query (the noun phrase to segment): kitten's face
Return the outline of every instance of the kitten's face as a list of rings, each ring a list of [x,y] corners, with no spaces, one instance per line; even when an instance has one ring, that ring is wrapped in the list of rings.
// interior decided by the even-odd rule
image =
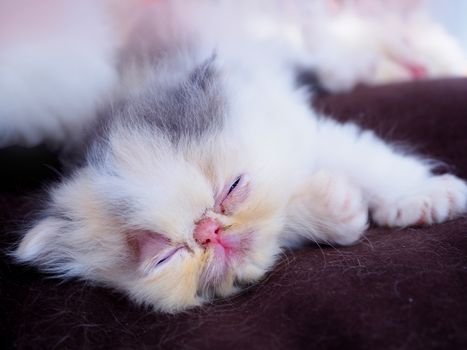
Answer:
[[[141,148],[152,146],[136,144],[137,140],[123,145],[114,145],[114,149],[122,146],[123,154],[118,155],[120,164],[115,171],[119,174],[121,187],[116,183],[103,192],[118,191],[117,198],[107,198],[110,216],[120,213],[130,253],[138,279],[138,293],[145,293],[144,300],[164,300],[165,305],[183,306],[192,304],[212,294],[221,295],[230,295],[238,284],[254,281],[261,277],[271,265],[278,250],[277,234],[282,226],[280,201],[272,193],[261,173],[251,163],[238,146],[231,147],[222,142],[226,137],[220,137],[207,144],[193,144],[182,151],[172,149],[162,144],[157,145],[158,152],[148,150],[147,158],[137,160],[128,154],[141,154]],[[122,202],[126,203],[126,208],[111,208]],[[128,187],[131,183],[134,189]]]
[[[23,259],[36,261],[58,272],[104,282],[124,289],[136,300],[166,311],[174,311],[198,304],[207,298],[232,294],[242,284],[259,280],[273,263],[279,250],[278,233],[282,227],[284,195],[281,190],[268,182],[267,164],[256,165],[248,155],[248,150],[239,145],[229,145],[224,135],[214,136],[206,142],[173,147],[169,141],[155,138],[139,131],[121,130],[113,133],[108,144],[108,149],[70,180],[53,193],[53,206],[50,215],[29,232],[19,248],[18,255]]]

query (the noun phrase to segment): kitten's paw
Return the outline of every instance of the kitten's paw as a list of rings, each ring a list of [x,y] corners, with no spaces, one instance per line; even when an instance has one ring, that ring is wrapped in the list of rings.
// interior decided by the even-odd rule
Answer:
[[[358,240],[366,229],[368,225],[368,205],[364,200],[361,190],[357,187],[351,184],[346,178],[321,171],[312,177],[312,198],[314,199],[319,215],[318,219],[321,224],[321,229],[326,232],[331,241],[341,244],[351,244]]]
[[[459,216],[465,212],[467,208],[467,186],[465,182],[454,176],[450,175],[434,176],[428,180],[412,195],[401,198],[393,202],[382,203],[376,206],[372,212],[373,220],[378,224],[382,226],[397,227],[404,227],[414,225],[428,225],[445,221]]]

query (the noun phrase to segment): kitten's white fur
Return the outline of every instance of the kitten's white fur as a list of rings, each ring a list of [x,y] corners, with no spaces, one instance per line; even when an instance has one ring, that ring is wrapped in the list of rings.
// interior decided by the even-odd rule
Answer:
[[[268,15],[260,24],[261,30],[251,31],[259,4],[271,8],[266,2],[227,2],[214,6],[211,2],[197,3],[196,11],[185,10],[194,4],[190,1],[158,1],[140,13],[131,6],[138,26],[129,25],[127,37],[132,38],[143,28],[149,40],[139,44],[129,39],[121,69],[124,89],[131,88],[132,96],[123,111],[115,111],[87,156],[86,164],[52,190],[49,208],[23,239],[15,253],[19,259],[66,277],[79,277],[121,288],[137,301],[171,313],[198,304],[216,295],[231,295],[240,285],[257,281],[270,269],[283,247],[296,245],[305,240],[351,245],[360,238],[367,226],[369,212],[378,224],[394,227],[441,222],[464,213],[467,203],[467,185],[452,175],[434,176],[429,162],[397,151],[368,131],[363,131],[353,124],[341,124],[317,115],[310,109],[308,95],[295,87],[292,64],[298,63],[319,68],[313,61],[313,50],[308,51],[293,27],[294,21],[272,21],[278,9],[262,12]],[[226,237],[243,240],[241,254],[229,260],[217,260],[215,252],[196,241],[192,235],[202,217],[221,222]],[[143,232],[156,232],[169,240],[168,247],[183,247],[161,267],[138,259],[139,253],[133,242]],[[232,213],[226,214],[215,210],[217,194],[242,174],[249,179],[249,192]],[[345,88],[363,79],[363,74],[349,79],[338,74],[338,80],[329,79],[329,86]],[[173,119],[177,125],[168,125],[174,116],[169,113],[166,124],[159,115],[173,110],[184,115],[186,119]],[[226,13],[237,16],[234,28],[223,22]],[[175,30],[171,27],[161,35],[163,23],[176,23]],[[271,28],[270,23],[279,23],[280,29]],[[354,73],[352,63],[344,71]],[[284,35],[272,41],[276,32]],[[161,22],[150,22],[155,15]],[[146,121],[148,116],[159,121]],[[184,131],[184,122],[191,128]]]

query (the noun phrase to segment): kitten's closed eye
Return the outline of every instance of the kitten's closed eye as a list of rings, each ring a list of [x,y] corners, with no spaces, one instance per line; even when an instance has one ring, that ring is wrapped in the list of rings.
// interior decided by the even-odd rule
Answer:
[[[237,177],[232,183],[224,187],[223,191],[217,196],[215,206],[215,211],[227,215],[231,215],[236,208],[247,198],[250,191],[250,179],[246,174],[242,174]]]
[[[170,243],[168,239],[162,235],[148,230],[137,230],[132,233],[130,239],[130,244],[133,248],[133,250],[139,261],[141,262],[161,252],[167,248]]]
[[[180,251],[187,248],[185,245],[180,245],[174,246],[169,239],[158,233],[146,230],[139,230],[132,233],[129,244],[132,246],[137,260],[142,266],[144,273],[148,273],[154,269],[162,266],[166,263]]]
[[[155,257],[149,262],[145,268],[146,273],[150,272],[153,268],[161,267],[162,266],[166,263],[179,252],[182,250],[187,249],[187,247],[183,245],[180,245],[175,247],[171,247],[163,252],[164,253],[160,255]]]
[[[241,176],[237,177],[237,178],[231,186],[227,194],[228,195],[236,188],[239,183],[241,179]]]

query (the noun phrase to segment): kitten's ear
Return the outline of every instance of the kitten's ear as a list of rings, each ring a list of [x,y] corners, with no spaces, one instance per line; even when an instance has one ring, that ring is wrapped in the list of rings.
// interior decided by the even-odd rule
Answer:
[[[14,254],[20,261],[30,261],[39,258],[53,249],[54,244],[53,243],[54,238],[58,236],[60,232],[64,229],[65,221],[55,217],[47,217],[37,222],[34,227],[30,229],[22,239]]]

